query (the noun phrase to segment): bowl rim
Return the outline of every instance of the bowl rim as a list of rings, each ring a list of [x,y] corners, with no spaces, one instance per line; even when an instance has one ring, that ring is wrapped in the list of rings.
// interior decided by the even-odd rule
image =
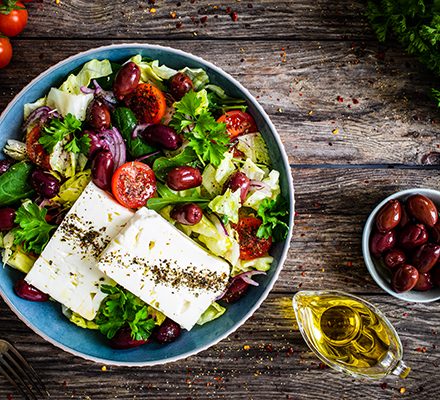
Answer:
[[[440,300],[440,294],[429,297],[417,298],[419,299],[410,298],[405,294],[409,292],[398,293],[393,291],[389,285],[380,275],[378,268],[373,260],[369,247],[369,241],[373,226],[375,217],[381,208],[390,200],[397,199],[414,194],[421,194],[427,197],[434,194],[440,198],[440,191],[435,189],[425,188],[422,187],[418,188],[412,188],[399,191],[392,194],[384,199],[372,210],[367,219],[364,226],[362,236],[362,251],[365,264],[370,274],[378,286],[382,288],[386,292],[394,297],[404,301],[415,303],[428,303]],[[415,292],[421,295],[429,293],[429,291],[424,292]]]
[[[7,296],[0,290],[0,295],[9,307],[23,323],[45,340],[55,346],[69,353],[87,360],[108,365],[136,367],[162,365],[180,360],[199,353],[217,344],[233,333],[248,320],[261,305],[272,289],[280,274],[285,262],[290,245],[294,223],[294,213],[295,205],[293,179],[290,166],[286,152],[276,128],[263,108],[256,99],[244,86],[228,73],[219,67],[201,57],[197,56],[185,51],[162,45],[132,42],[107,45],[89,49],[70,56],[53,65],[33,79],[12,99],[0,115],[0,126],[5,117],[26,91],[39,81],[49,75],[58,68],[68,64],[79,58],[103,51],[132,48],[141,48],[147,50],[160,50],[190,59],[201,64],[226,78],[244,94],[264,120],[273,136],[282,156],[282,163],[287,173],[287,182],[290,208],[289,230],[276,270],[260,297],[240,321],[218,337],[205,345],[190,351],[168,358],[160,360],[136,362],[130,361],[117,361],[88,355],[67,346],[48,336],[40,329],[31,323],[27,319],[9,300]]]

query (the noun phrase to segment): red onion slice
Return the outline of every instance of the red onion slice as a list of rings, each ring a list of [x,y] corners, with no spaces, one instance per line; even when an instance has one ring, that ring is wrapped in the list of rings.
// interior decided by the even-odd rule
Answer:
[[[259,286],[259,283],[253,280],[251,277],[255,275],[266,275],[266,272],[262,271],[254,270],[246,272],[245,272],[238,275],[233,278],[233,280],[237,279],[241,279],[245,282],[251,285],[255,286]]]
[[[50,118],[59,116],[57,112],[49,107],[45,106],[41,106],[34,110],[28,117],[22,127],[22,132],[26,132],[29,127],[35,124],[42,125]]]
[[[215,226],[218,232],[222,235],[229,236],[228,232],[224,224],[220,218],[215,214],[211,214],[210,217],[211,220]]]
[[[90,137],[91,141],[91,147],[89,155],[89,158],[93,158],[96,153],[102,149],[107,150],[112,154],[115,165],[114,169],[116,170],[117,168],[126,162],[126,146],[124,141],[120,133],[114,126],[113,128],[97,133],[88,131],[86,134]]]
[[[257,190],[268,189],[269,189],[269,186],[264,182],[255,180],[251,180],[250,183],[250,188]]]

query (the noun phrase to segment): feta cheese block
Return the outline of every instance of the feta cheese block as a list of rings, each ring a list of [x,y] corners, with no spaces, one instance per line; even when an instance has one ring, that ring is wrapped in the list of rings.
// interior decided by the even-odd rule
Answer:
[[[163,313],[189,331],[213,301],[224,292],[228,281],[230,270],[229,264],[223,260],[212,255],[166,220],[156,212],[142,207],[119,233],[115,236],[101,256],[98,268],[120,285]]]
[[[88,320],[92,320],[96,315],[102,300],[106,295],[100,291],[99,286],[104,283],[113,283],[97,267],[98,257],[110,241],[121,229],[133,215],[132,211],[120,205],[105,192],[97,187],[94,183],[90,182],[68,213],[44,249],[25,279],[29,283]]]

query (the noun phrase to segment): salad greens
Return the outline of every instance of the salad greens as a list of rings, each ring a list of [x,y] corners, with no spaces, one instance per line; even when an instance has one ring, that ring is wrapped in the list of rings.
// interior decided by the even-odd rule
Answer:
[[[50,239],[50,234],[56,227],[46,222],[47,208],[41,208],[31,201],[30,200],[23,203],[17,210],[15,221],[19,226],[13,229],[12,232],[14,236],[14,244],[22,246],[25,251],[40,254]]]
[[[0,175],[0,206],[10,205],[20,200],[31,196],[35,193],[29,181],[33,168],[30,163],[23,161],[11,166],[4,174]]]
[[[65,181],[61,186],[59,192],[55,197],[51,199],[51,202],[60,204],[66,207],[71,207],[81,194],[87,185],[91,180],[91,170],[89,169],[77,173],[73,176]]]
[[[226,310],[226,308],[222,306],[218,303],[217,302],[213,302],[209,307],[201,316],[197,322],[197,325],[203,325],[214,320],[218,318],[224,314]]]
[[[287,203],[279,197],[277,200],[264,199],[261,203],[258,209],[258,216],[260,216],[263,221],[257,232],[257,236],[261,238],[266,238],[273,237],[275,241],[283,241],[287,236],[289,228],[288,223],[288,212]]]
[[[131,335],[134,340],[146,340],[151,334],[153,329],[156,325],[156,321],[149,315],[148,305],[131,293],[117,286],[102,285],[100,290],[108,295],[102,303],[95,322],[99,327],[100,332],[107,336],[108,339],[113,338],[121,327],[128,325],[131,331]]]
[[[176,110],[170,124],[178,133],[182,132],[184,136],[188,141],[188,145],[193,149],[203,165],[210,163],[217,167],[224,157],[224,153],[228,150],[227,146],[230,141],[229,137],[226,132],[226,125],[215,120],[208,108],[207,94],[205,89],[199,92],[189,91],[181,100],[174,105]]]

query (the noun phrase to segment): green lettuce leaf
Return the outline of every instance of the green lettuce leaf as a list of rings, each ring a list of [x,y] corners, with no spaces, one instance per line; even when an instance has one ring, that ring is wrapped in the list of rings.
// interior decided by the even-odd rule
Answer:
[[[216,302],[213,302],[203,314],[202,314],[197,322],[197,325],[203,325],[218,318],[224,314],[226,310],[226,308],[221,306],[221,305]]]
[[[77,173],[73,176],[64,182],[61,186],[58,195],[51,199],[51,201],[55,202],[67,207],[71,207],[81,194],[85,188],[91,180],[91,170],[88,169],[81,172]]]
[[[245,154],[246,157],[251,159],[254,163],[259,164],[263,164],[269,166],[271,165],[271,162],[267,146],[261,134],[259,133],[252,133],[250,134],[242,135],[238,137],[237,149]]]
[[[232,270],[231,275],[233,277],[242,273],[247,272],[253,270],[264,271],[268,271],[271,267],[273,261],[273,257],[269,256],[265,256],[263,257],[257,258],[250,260],[239,260],[234,266]]]
[[[234,192],[228,188],[223,195],[219,195],[214,198],[207,206],[214,212],[220,215],[227,217],[227,220],[234,223],[238,223],[239,216],[238,213],[241,206],[241,189],[238,189]]]
[[[81,121],[84,121],[86,117],[86,113],[88,105],[94,97],[92,93],[88,94],[74,94],[60,90],[61,89],[51,88],[48,94],[47,99],[47,106],[57,110],[64,118],[67,114],[71,114]]]

